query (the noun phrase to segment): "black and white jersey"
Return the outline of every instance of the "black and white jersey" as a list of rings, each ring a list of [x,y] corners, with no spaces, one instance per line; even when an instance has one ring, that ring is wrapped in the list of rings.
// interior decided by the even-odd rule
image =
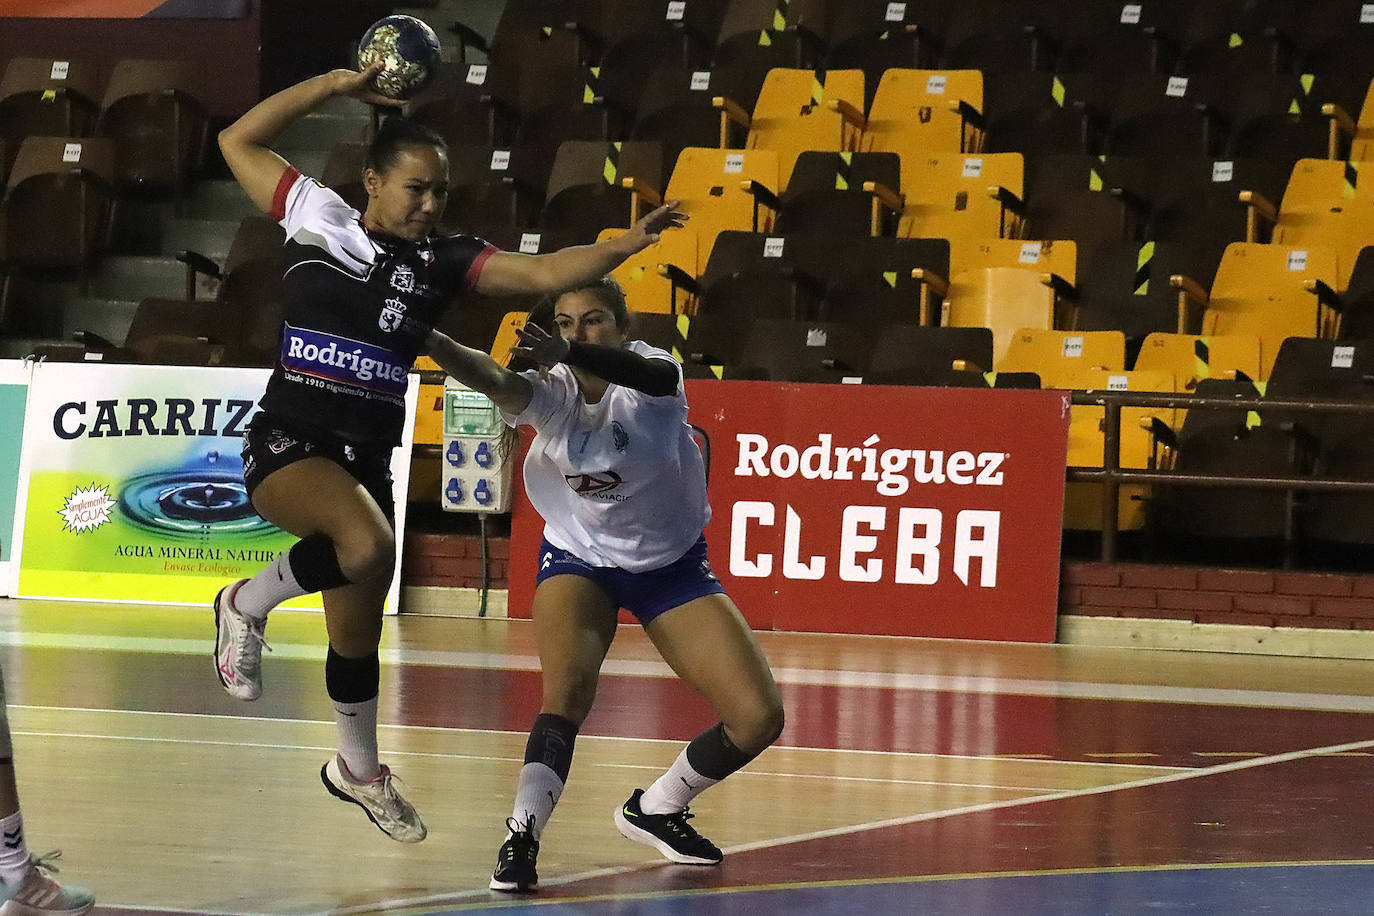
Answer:
[[[450,302],[473,287],[486,260],[496,249],[479,238],[462,235],[410,242],[364,229],[359,214],[330,189],[288,167],[275,192],[271,214],[286,230],[283,300],[284,321],[277,363],[259,405],[269,414],[355,442],[399,444],[405,421],[404,400],[408,373],[434,325]]]

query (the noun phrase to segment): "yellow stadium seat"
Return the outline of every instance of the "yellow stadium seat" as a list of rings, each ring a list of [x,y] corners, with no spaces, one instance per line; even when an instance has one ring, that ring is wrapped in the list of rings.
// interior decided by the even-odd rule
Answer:
[[[778,154],[778,188],[787,187],[798,155],[804,151],[853,151],[857,147],[863,122],[864,79],[863,70],[833,70],[826,73],[823,85],[812,70],[773,68],[768,73],[748,124],[747,149],[771,149]]]
[[[1048,329],[1054,327],[1055,299],[1052,291],[1041,282],[1037,273],[1017,268],[985,268],[959,273],[950,282],[940,324],[955,327],[985,327],[992,331],[994,343],[992,368],[1001,371],[1002,362],[1017,332],[1026,328]]]
[[[1026,328],[1016,331],[997,369],[1004,372],[1034,372],[1040,376],[1042,388],[1075,388],[1086,370],[1123,372],[1125,357],[1125,334],[1119,331],[1099,331],[1085,332]]]
[[[1202,334],[1206,336],[1239,334],[1259,336],[1261,345],[1260,381],[1266,379],[1283,340],[1289,337],[1334,337],[1339,327],[1336,313],[1327,306],[1333,290],[1339,286],[1336,251],[1325,247],[1297,248],[1279,244],[1267,245],[1237,242],[1227,247],[1209,293],[1195,283],[1175,274],[1170,283],[1180,290],[1181,301],[1196,302],[1203,306]]]
[[[1154,332],[1145,337],[1135,363],[1135,369],[1171,372],[1177,378],[1180,391],[1192,391],[1200,380],[1211,378],[1235,378],[1241,375],[1252,380],[1259,378],[1261,361],[1260,339],[1254,335],[1234,335],[1202,336],[1172,333]]]
[[[689,216],[698,236],[698,261],[704,264],[719,232],[729,229],[749,231],[769,231],[773,214],[764,201],[770,198],[775,201],[780,187],[778,180],[778,154],[770,150],[729,150],[688,147],[681,151],[664,195],[665,200],[678,201],[680,209]]]
[[[1020,153],[1000,153],[975,156],[954,154],[926,156],[905,154],[902,160],[901,183],[905,206],[897,234],[904,237],[942,237],[950,240],[952,249],[965,250],[968,246],[989,238],[1015,238],[1020,236],[1020,218],[1015,214],[1023,189],[1024,161]]]
[[[697,232],[692,224],[680,228],[671,229],[661,233],[659,241],[627,259],[611,272],[611,276],[621,284],[630,311],[658,313],[679,313],[692,311],[694,304],[692,294],[676,282],[683,278],[694,280],[700,273]],[[624,234],[625,229],[605,229],[597,237],[598,242]]]
[[[1122,408],[1119,467],[1141,469],[1167,466],[1167,457],[1163,457],[1153,431],[1156,422],[1173,429],[1176,421],[1174,410],[1167,408]],[[1158,370],[1123,371],[1089,368],[1085,366],[1062,376],[1063,387],[1079,390],[1117,390],[1173,393],[1177,382],[1171,372]],[[1079,404],[1071,408],[1067,464],[1071,467],[1103,468],[1105,408]],[[1095,483],[1068,483],[1065,494],[1064,528],[1071,530],[1101,531],[1102,527],[1102,487]],[[1137,530],[1145,526],[1147,519],[1147,501],[1151,493],[1149,485],[1125,485],[1118,492],[1118,530]]]
[[[883,73],[872,101],[861,147],[865,151],[891,151],[916,158],[926,155],[979,152],[982,140],[983,76],[978,70],[953,70],[943,71],[891,68]]]

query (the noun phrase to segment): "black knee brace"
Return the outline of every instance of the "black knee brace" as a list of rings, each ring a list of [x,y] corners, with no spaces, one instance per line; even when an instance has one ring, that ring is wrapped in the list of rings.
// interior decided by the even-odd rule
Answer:
[[[568,719],[554,714],[543,713],[537,716],[531,729],[524,758],[525,763],[541,763],[550,767],[561,780],[566,783],[573,754],[578,727]]]
[[[332,540],[324,534],[315,534],[299,540],[288,552],[288,561],[291,573],[299,585],[309,593],[317,592],[350,584],[350,580],[342,572]]]
[[[377,651],[361,658],[346,658],[340,655],[330,646],[327,653],[325,672],[327,692],[331,699],[340,703],[363,703],[377,697],[379,692],[379,660]]]

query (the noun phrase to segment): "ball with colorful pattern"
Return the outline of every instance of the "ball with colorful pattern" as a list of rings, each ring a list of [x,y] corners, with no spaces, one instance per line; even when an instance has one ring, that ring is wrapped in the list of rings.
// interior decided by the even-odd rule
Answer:
[[[379,20],[366,30],[358,46],[357,63],[360,72],[381,61],[384,67],[373,79],[371,86],[377,93],[388,98],[402,100],[409,99],[431,82],[437,72],[440,61],[440,42],[434,30],[420,19],[406,15],[391,15]]]

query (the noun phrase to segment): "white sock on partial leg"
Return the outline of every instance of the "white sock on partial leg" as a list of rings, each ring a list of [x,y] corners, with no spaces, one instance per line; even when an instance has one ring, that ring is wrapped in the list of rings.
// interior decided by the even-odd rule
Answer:
[[[16,886],[24,880],[29,869],[30,856],[27,847],[23,827],[22,811],[18,811],[13,814],[0,820],[0,880],[12,887]]]
[[[667,814],[681,811],[698,795],[720,781],[700,775],[688,762],[686,749],[684,749],[668,770],[646,789],[640,800],[641,810],[647,814]]]
[[[513,809],[512,818],[521,825],[531,824],[532,832],[536,840],[540,837],[563,791],[564,783],[552,768],[542,763],[532,762],[526,764],[521,768]]]
[[[245,582],[231,593],[231,606],[241,614],[259,620],[265,619],[272,608],[285,601],[309,593],[299,583],[291,572],[288,551],[281,554],[273,563]]]
[[[377,740],[377,718],[378,698],[374,696],[371,700],[359,703],[344,703],[332,700],[339,739],[339,753],[352,776],[359,781],[369,781],[380,775],[380,767]]]

